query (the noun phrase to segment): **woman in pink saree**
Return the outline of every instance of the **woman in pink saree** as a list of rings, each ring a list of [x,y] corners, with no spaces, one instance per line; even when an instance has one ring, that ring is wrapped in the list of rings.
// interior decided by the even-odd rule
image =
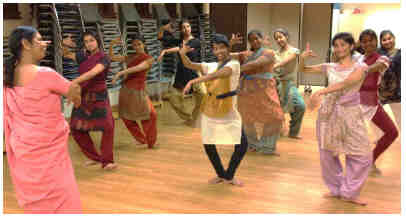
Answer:
[[[63,95],[73,102],[77,108],[80,104],[80,86],[65,79],[51,68],[36,65],[45,55],[48,42],[42,41],[42,37],[34,28],[26,26],[19,26],[11,33],[9,45],[12,56],[6,63],[3,92],[4,106],[4,121],[5,141],[8,164],[18,203],[24,209],[25,213],[81,213],[81,205],[78,187],[75,179],[74,172],[68,150],[69,127],[62,114],[60,96]]]

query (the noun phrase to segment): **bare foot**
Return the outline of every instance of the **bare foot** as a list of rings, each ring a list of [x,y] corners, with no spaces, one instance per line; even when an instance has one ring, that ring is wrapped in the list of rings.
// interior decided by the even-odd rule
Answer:
[[[294,136],[290,135],[287,137],[294,139],[298,139],[299,140],[303,138],[299,136]]]
[[[360,199],[359,198],[353,199],[342,198],[342,200],[348,202],[359,205],[364,206],[368,205],[367,204],[367,202]]]
[[[158,149],[160,147],[160,143],[156,143],[153,145],[148,145],[148,149]]]
[[[220,183],[224,181],[224,179],[219,177],[215,177],[211,179],[207,182],[210,184],[216,184]]]
[[[104,170],[112,170],[117,168],[117,164],[113,163],[110,163],[103,167]]]
[[[248,151],[251,152],[256,152],[256,149],[252,147],[248,147]]]
[[[369,174],[370,175],[380,175],[378,176],[382,175],[382,174],[381,170],[377,168],[375,164],[373,164],[370,169]]]
[[[230,180],[226,180],[227,183],[233,185],[237,186],[242,187],[244,186],[242,182],[234,178],[235,179]]]
[[[98,164],[99,162],[93,160],[89,160],[85,162],[84,165],[85,166],[90,166]]]
[[[280,157],[280,153],[279,153],[275,151],[270,153],[264,153],[267,155]]]
[[[333,194],[330,192],[323,194],[323,198],[338,198],[341,196]]]
[[[185,125],[191,127],[191,128],[195,128],[196,126],[195,121],[193,120],[188,120],[184,122]]]

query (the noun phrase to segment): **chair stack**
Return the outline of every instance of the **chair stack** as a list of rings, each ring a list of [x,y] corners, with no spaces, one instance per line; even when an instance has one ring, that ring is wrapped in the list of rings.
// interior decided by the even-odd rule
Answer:
[[[80,9],[78,4],[70,3],[62,3],[58,4],[55,4],[56,14],[58,18],[61,29],[61,33],[63,38],[70,34],[72,35],[74,40],[79,43],[78,48],[80,48],[82,43],[79,40],[81,35],[84,31],[84,23],[82,18]],[[69,80],[73,80],[79,76],[78,65],[75,61],[68,58],[63,57],[62,62],[63,60],[63,76]],[[75,49],[71,52],[77,52]]]

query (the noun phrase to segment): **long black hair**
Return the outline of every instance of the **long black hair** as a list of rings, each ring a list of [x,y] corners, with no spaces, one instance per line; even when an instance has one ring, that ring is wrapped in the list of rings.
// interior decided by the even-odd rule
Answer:
[[[98,48],[102,50],[102,45],[103,45],[101,40],[98,34],[94,31],[89,30],[85,32],[81,35],[81,43],[83,43],[83,48],[85,48],[84,40],[85,36],[91,36],[96,39],[96,40],[98,44]]]
[[[185,23],[188,23],[191,27],[191,24],[189,20],[188,19],[184,19],[179,23],[180,37],[182,41],[184,36],[182,29],[182,25]]]
[[[256,29],[254,29],[250,31],[247,36],[248,39],[248,41],[250,36],[255,34],[256,35],[260,38],[263,39],[263,35],[261,31]],[[254,51],[254,49],[252,48],[249,50]]]
[[[391,35],[395,40],[395,37],[392,31],[388,30],[385,30],[381,31],[380,35],[379,39],[380,37],[380,47],[381,49],[386,51],[386,49],[382,47],[382,40],[384,36],[388,34]]]
[[[9,37],[8,45],[11,56],[6,60],[5,65],[4,78],[3,80],[4,86],[12,88],[14,85],[15,72],[15,68],[18,62],[21,58],[22,50],[22,40],[24,39],[32,43],[32,41],[38,31],[33,27],[29,26],[20,26],[13,30],[13,31]]]
[[[340,39],[349,44],[350,46],[353,45],[354,47],[351,51],[351,55],[353,55],[355,51],[355,42],[354,38],[352,34],[347,32],[341,32],[336,34],[335,34],[332,40],[333,47],[336,41],[336,40]]]

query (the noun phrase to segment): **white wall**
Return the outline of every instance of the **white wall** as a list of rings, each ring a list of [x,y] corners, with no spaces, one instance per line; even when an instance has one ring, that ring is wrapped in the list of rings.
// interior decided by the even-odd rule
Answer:
[[[368,28],[372,29],[377,33],[378,37],[381,31],[385,29],[390,29],[396,36],[400,36],[401,31],[404,26],[400,3],[396,4],[395,3],[387,4],[366,4],[346,3],[342,5],[342,12],[339,16],[339,31],[344,31],[351,32],[357,40],[359,35],[363,30]],[[354,8],[359,8],[362,12],[359,14],[352,14]],[[401,36],[396,38],[397,47],[399,47],[401,43]]]

